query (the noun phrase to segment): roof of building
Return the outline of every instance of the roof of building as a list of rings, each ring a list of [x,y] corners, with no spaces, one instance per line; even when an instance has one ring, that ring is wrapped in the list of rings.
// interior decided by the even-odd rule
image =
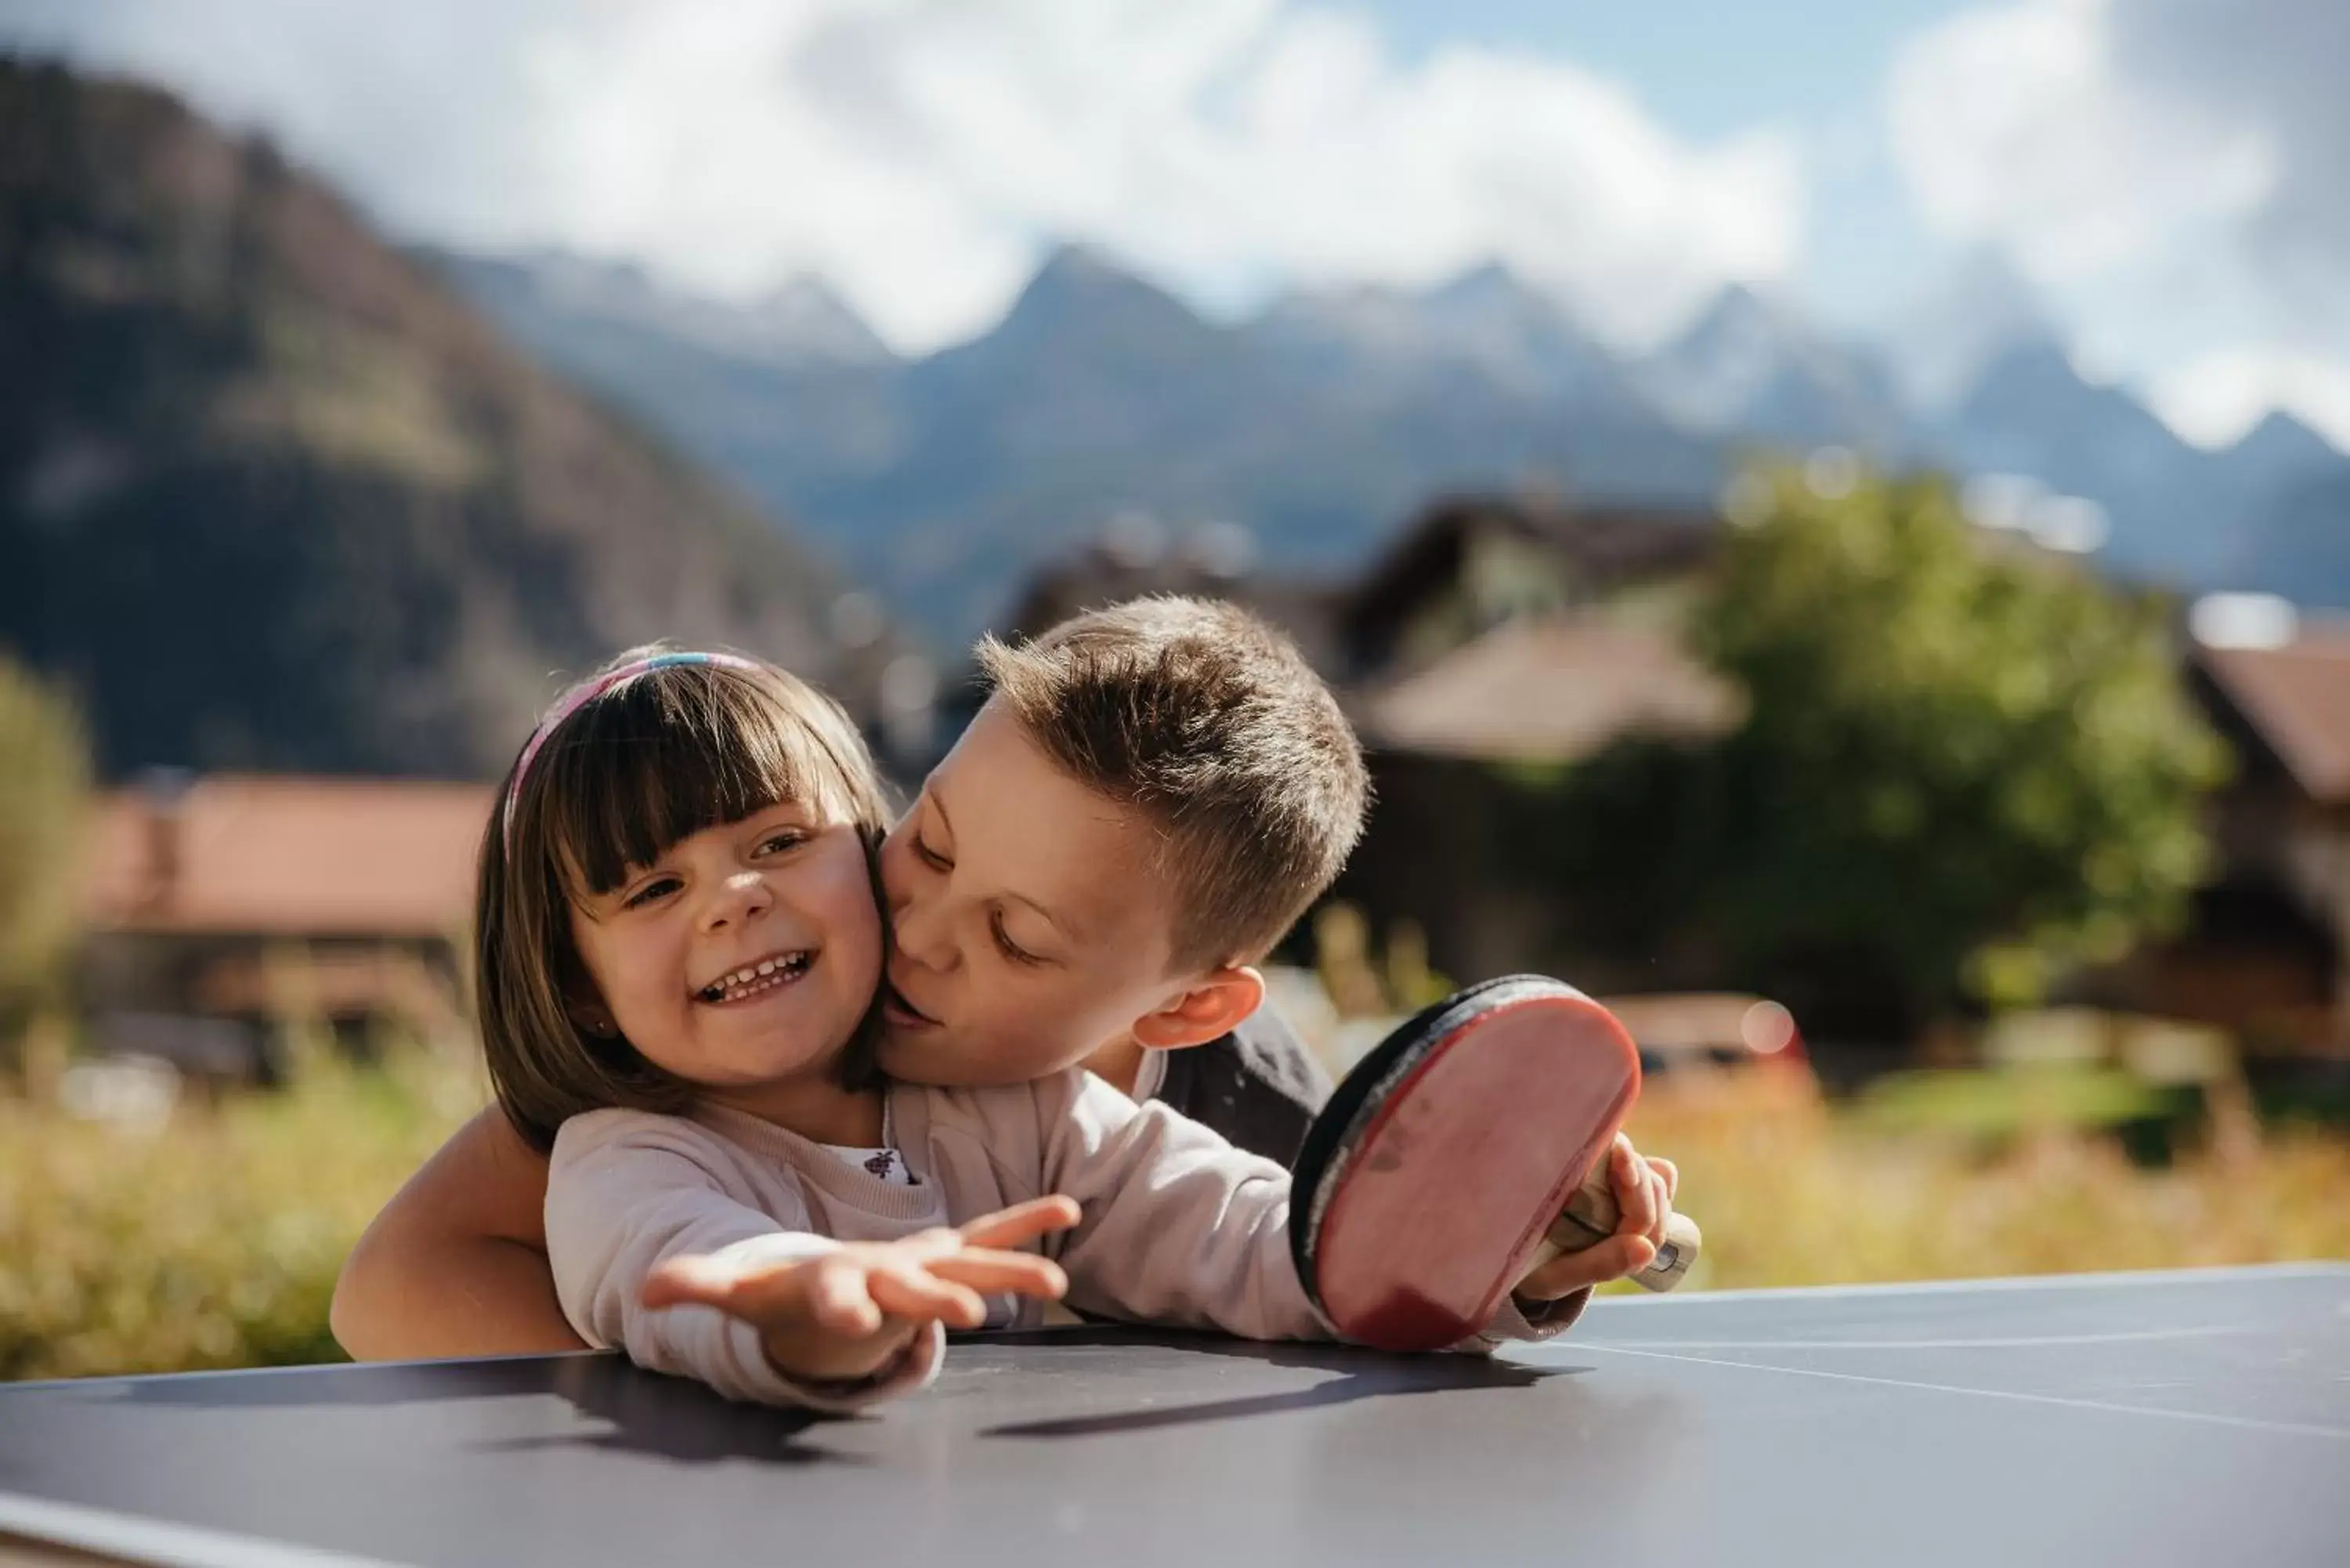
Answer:
[[[1560,499],[1507,494],[1469,494],[1438,500],[1409,520],[1349,589],[1340,611],[1341,635],[1356,647],[1357,657],[1376,665],[1385,651],[1377,646],[1383,628],[1391,628],[1435,587],[1457,578],[1467,541],[1481,530],[1496,530],[1547,545],[1573,563],[1593,590],[1604,591],[1643,577],[1690,571],[1708,562],[1719,549],[1722,527],[1712,514],[1682,508],[1624,505],[1577,505]]]
[[[1665,631],[1588,616],[1511,621],[1402,679],[1363,695],[1357,716],[1366,740],[1373,748],[1492,760],[1571,762],[1595,753],[1620,736],[1638,732],[1696,737],[1721,733],[1737,722],[1742,707],[1735,691],[1694,659]]]
[[[493,798],[491,786],[419,782],[220,775],[200,777],[179,787],[121,790],[104,798],[95,816],[84,884],[85,917],[100,930],[282,936],[432,937],[463,930],[471,918],[478,846]]]
[[[1305,580],[1215,571],[1185,556],[1174,554],[1137,560],[1096,545],[1047,564],[1035,574],[1001,623],[997,633],[1015,639],[1035,636],[1081,612],[1149,595],[1180,594],[1227,600],[1250,611],[1288,634],[1316,670],[1332,676],[1334,591]]]
[[[2350,621],[2307,626],[2290,642],[2275,648],[2198,648],[2196,657],[2203,669],[2304,792],[2315,802],[2330,805],[2350,805]]]

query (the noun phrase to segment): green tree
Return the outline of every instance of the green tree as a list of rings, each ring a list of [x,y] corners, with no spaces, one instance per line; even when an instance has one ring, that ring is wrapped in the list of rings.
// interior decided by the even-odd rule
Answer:
[[[49,977],[74,929],[85,815],[89,795],[90,760],[83,726],[72,702],[18,666],[0,657],[0,1015]]]
[[[1966,995],[1994,1004],[2031,1002],[2070,966],[2117,958],[2146,935],[2174,925],[2206,862],[2198,802],[2224,774],[2225,753],[2183,693],[2160,607],[2117,595],[2073,564],[1971,528],[1941,479],[1867,476],[1822,495],[1794,468],[1761,468],[1742,482],[1752,494],[1689,629],[1691,647],[1746,694],[1745,721],[1721,741],[1693,746],[1639,740],[1617,747],[1544,794],[1549,873],[1589,878],[1620,901],[1622,933],[1632,941],[1669,942],[1694,931],[1730,974],[1784,997],[1816,1032],[1892,1042]]]

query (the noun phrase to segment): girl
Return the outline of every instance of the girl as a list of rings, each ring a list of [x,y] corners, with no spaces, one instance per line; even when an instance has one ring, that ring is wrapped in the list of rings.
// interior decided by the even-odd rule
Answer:
[[[1253,1337],[1327,1337],[1297,1282],[1286,1237],[1287,1173],[1158,1106],[1141,1109],[1079,1070],[1007,1088],[951,1090],[879,1084],[865,1046],[885,950],[868,857],[887,818],[871,763],[855,730],[830,701],[781,670],[732,655],[661,652],[628,656],[560,701],[516,760],[484,841],[477,915],[479,992],[492,1077],[503,1108],[527,1137],[553,1148],[546,1216],[549,1257],[566,1316],[590,1344],[622,1347],[642,1366],[697,1376],[729,1396],[842,1409],[920,1386],[936,1373],[946,1327],[1033,1324],[1049,1297],[1121,1317],[1211,1326]],[[1488,1336],[1531,1336],[1562,1329],[1580,1306],[1580,1298],[1505,1309]]]

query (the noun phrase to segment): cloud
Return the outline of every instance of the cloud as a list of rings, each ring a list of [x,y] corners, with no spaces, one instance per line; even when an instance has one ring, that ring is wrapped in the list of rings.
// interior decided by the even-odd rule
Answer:
[[[2340,450],[2350,453],[2350,363],[2292,349],[2225,348],[2198,357],[2153,379],[2147,389],[2148,403],[2180,436],[2210,448],[2225,447],[2244,435],[2268,410],[2288,408]]]
[[[2350,164],[2350,96],[2339,88],[2343,63],[2350,58],[2350,8],[2337,0],[2020,0],[1963,13],[1919,35],[1902,51],[1888,78],[1887,123],[1894,157],[1927,223],[1947,238],[1997,247],[2064,306],[2085,352],[2126,369],[2183,433],[2199,440],[2247,426],[2271,407],[2286,407],[2339,433],[2338,367],[2350,366],[2350,212],[2340,171]]]
[[[1198,298],[1228,296],[1263,281],[1426,283],[1495,256],[1563,295],[1612,337],[1642,342],[1673,327],[1724,282],[1779,280],[1793,269],[1803,225],[1802,174],[1792,137],[1765,130],[1702,148],[1674,139],[1619,87],[1568,63],[1480,47],[1443,47],[1406,66],[1357,18],[1265,0],[796,0],[468,4],[430,0],[369,11],[258,0],[19,0],[0,33],[173,84],[211,111],[266,129],[407,234],[475,246],[552,245],[639,260],[681,282],[740,297],[803,273],[826,277],[900,348],[923,348],[985,327],[1054,241],[1098,244]]]

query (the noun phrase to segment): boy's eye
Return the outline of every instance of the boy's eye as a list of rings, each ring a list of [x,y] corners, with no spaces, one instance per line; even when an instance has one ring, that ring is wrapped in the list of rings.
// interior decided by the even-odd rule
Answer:
[[[663,876],[649,882],[632,892],[623,901],[623,908],[633,909],[650,902],[673,890],[681,885],[679,879],[673,877]]]
[[[911,840],[913,849],[919,859],[933,869],[943,871],[952,869],[952,860],[936,851],[917,833]]]
[[[773,854],[781,853],[806,842],[809,836],[804,829],[788,828],[776,831],[762,840],[756,852],[760,854]]]
[[[1004,957],[1015,963],[1031,966],[1040,965],[1045,961],[1042,958],[1022,948],[1009,936],[999,914],[990,918],[991,931],[996,945]]]

